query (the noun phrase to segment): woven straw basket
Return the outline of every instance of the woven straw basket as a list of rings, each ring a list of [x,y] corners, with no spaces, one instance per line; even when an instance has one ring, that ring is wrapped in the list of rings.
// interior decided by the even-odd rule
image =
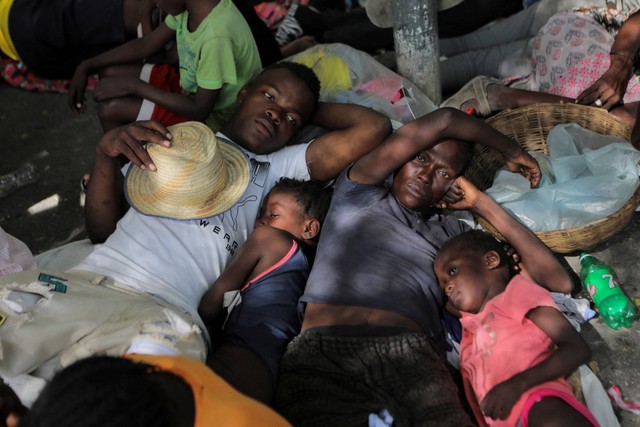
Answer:
[[[629,126],[603,109],[573,104],[535,104],[530,106],[506,110],[488,119],[487,123],[518,142],[526,151],[540,151],[548,154],[546,139],[549,132],[556,125],[566,123],[576,123],[583,127],[602,134],[619,136],[629,140],[631,131]],[[578,227],[551,231],[536,231],[535,233],[553,252],[568,253],[580,250],[587,250],[612,236],[626,226],[633,216],[634,212],[640,201],[640,186],[634,194],[620,210],[606,217]],[[477,144],[473,160],[465,175],[473,184],[483,191],[492,185],[495,174],[504,164],[502,156],[494,150]],[[481,225],[502,240],[502,236],[482,218],[477,218]]]

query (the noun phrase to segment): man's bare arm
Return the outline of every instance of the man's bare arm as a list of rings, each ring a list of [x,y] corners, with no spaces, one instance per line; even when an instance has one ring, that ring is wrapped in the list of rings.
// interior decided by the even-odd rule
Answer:
[[[128,207],[123,197],[123,180],[118,160],[119,155],[127,157],[132,163],[131,167],[141,167],[154,172],[155,167],[144,146],[148,143],[154,143],[168,147],[171,137],[166,128],[157,122],[137,122],[114,129],[104,134],[96,146],[96,152],[90,179],[87,188],[87,195],[85,203],[85,218],[88,236],[94,244],[105,241],[114,231],[119,220],[124,214]]]
[[[364,155],[380,144],[392,132],[389,118],[368,108],[349,104],[320,103],[317,111],[311,123],[330,130],[330,132],[314,140],[309,146],[305,155],[311,178],[317,180],[328,180],[334,178],[351,163]]]
[[[482,144],[498,150],[505,158],[509,169],[515,172],[521,172],[535,186],[539,182],[540,172],[537,163],[514,141],[480,120],[454,109],[448,108],[442,108],[421,117],[404,125],[385,141],[356,162],[350,172],[350,179],[360,183],[375,184],[382,182],[393,172],[420,153],[448,138],[453,138]]]

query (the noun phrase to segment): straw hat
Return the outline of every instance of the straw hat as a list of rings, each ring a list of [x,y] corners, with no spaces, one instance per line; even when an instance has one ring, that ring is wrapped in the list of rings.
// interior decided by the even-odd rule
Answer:
[[[209,217],[226,211],[236,203],[245,191],[248,185],[250,174],[248,161],[242,151],[230,144],[218,141],[209,127],[199,122],[187,122],[168,127],[173,137],[171,148],[166,148],[156,144],[149,144],[147,150],[157,168],[154,172],[133,166],[129,168],[126,179],[126,196],[132,206],[142,214],[185,220]]]

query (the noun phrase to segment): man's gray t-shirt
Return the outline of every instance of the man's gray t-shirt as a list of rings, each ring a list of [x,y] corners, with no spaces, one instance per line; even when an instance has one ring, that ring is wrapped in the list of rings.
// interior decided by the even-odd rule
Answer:
[[[350,181],[345,170],[338,178],[330,209],[324,224],[313,268],[301,301],[305,303],[325,303],[376,308],[391,311],[414,320],[438,343],[442,338],[442,328],[440,318],[444,296],[439,287],[433,268],[433,262],[438,249],[450,238],[465,231],[467,227],[454,215],[436,214],[426,219],[419,214],[401,206],[390,192],[389,186],[364,185]]]

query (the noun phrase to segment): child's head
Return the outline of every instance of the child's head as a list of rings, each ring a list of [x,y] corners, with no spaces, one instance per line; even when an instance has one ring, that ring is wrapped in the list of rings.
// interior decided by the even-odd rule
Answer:
[[[21,426],[30,427],[54,426],[58,427],[87,426],[132,426],[137,425],[160,426],[175,426],[184,425],[182,416],[175,411],[183,390],[193,402],[193,397],[187,384],[183,382],[186,388],[169,392],[159,377],[172,374],[161,373],[153,366],[126,359],[102,356],[81,360],[60,371],[44,389],[26,416],[22,419]],[[174,376],[175,381],[183,381],[179,378]]]
[[[455,139],[447,139],[420,153],[401,167],[395,174],[391,191],[400,204],[409,209],[417,211],[426,211],[441,201],[457,177],[461,175],[472,158],[473,150],[473,143]]]
[[[510,270],[507,260],[507,256],[503,244],[487,233],[479,230],[473,230],[461,234],[447,241],[439,251],[434,262],[434,268],[441,288],[448,297],[450,304],[458,310],[471,313],[478,313],[490,299],[504,290],[510,278]]]
[[[269,193],[263,204],[261,215],[256,222],[256,226],[266,225],[286,231],[299,240],[311,244],[316,241],[321,228],[321,224],[325,217],[329,207],[331,196],[330,190],[320,183],[312,181],[306,181],[287,178],[281,178]]]
[[[266,154],[274,152],[285,146],[293,137],[296,132],[309,122],[315,111],[319,97],[320,83],[313,70],[303,65],[290,62],[280,62],[265,68],[259,76],[239,91],[237,109],[224,127],[222,132],[243,147],[256,154]]]

